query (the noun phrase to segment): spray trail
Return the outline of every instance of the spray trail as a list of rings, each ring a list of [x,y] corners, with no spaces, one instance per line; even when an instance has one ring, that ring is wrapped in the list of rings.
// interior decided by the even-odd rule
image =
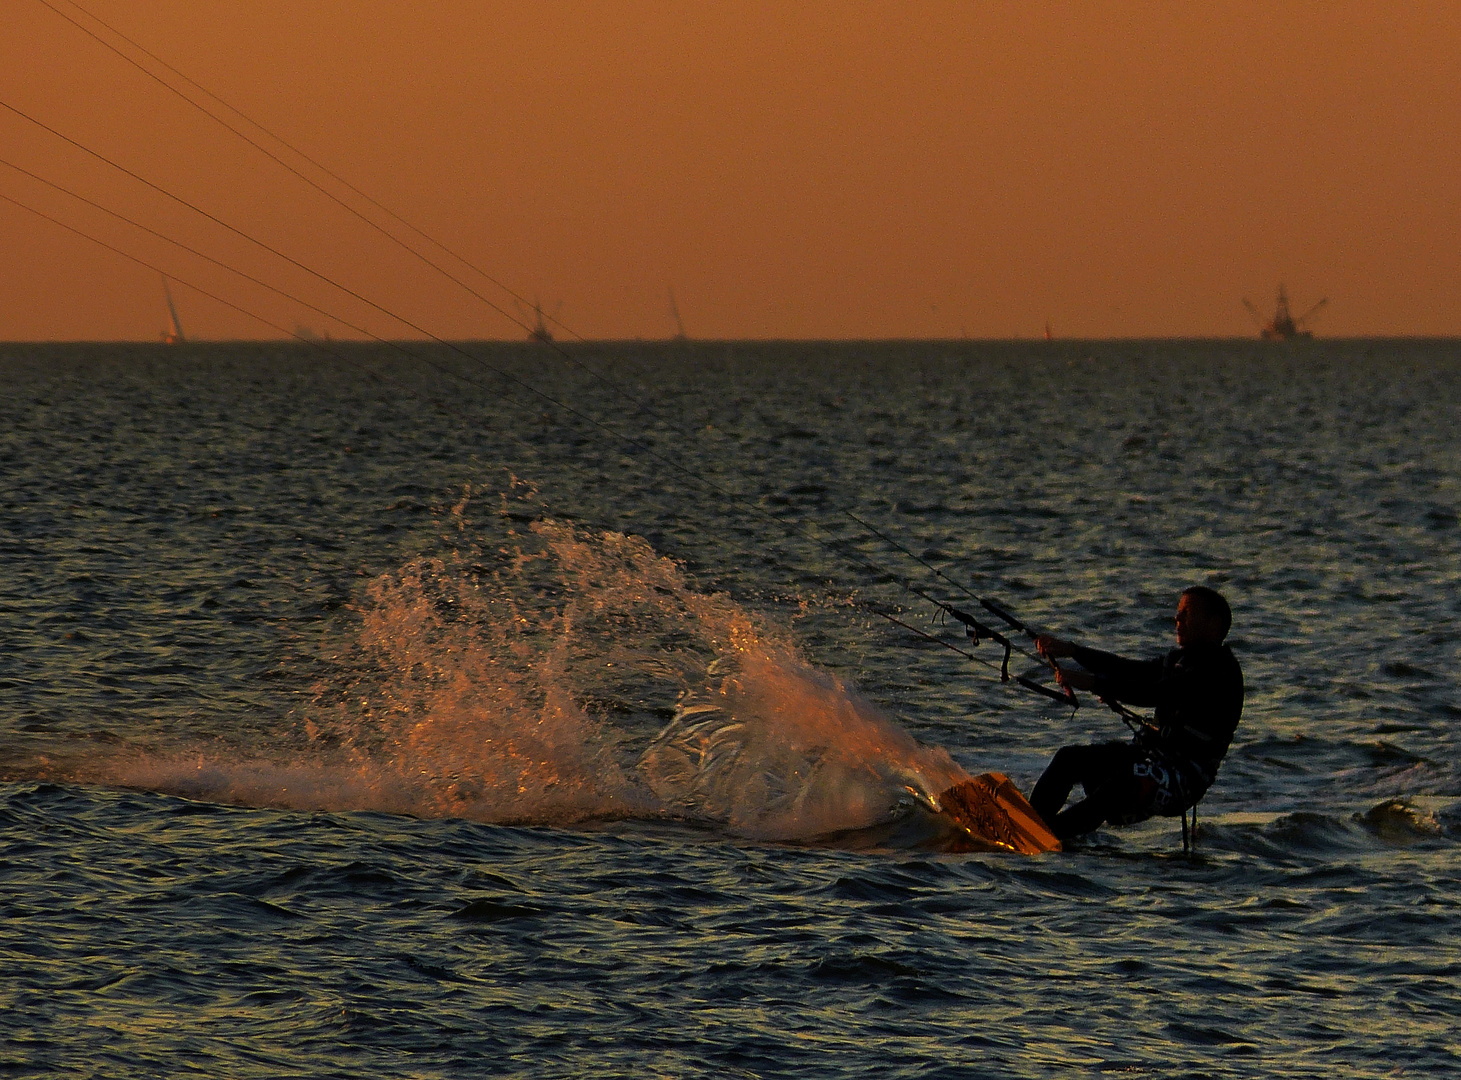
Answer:
[[[816,670],[794,655],[752,650],[739,657],[738,669],[702,691],[689,693],[675,717],[641,758],[638,771],[666,806],[686,815],[721,822],[737,833],[768,839],[801,839],[873,826],[915,803],[930,805],[935,794],[969,777],[942,749],[923,747],[826,672]]]
[[[481,551],[416,562],[372,585],[355,662],[362,671],[325,721],[312,722],[315,738],[337,738],[363,770],[389,768],[399,786],[416,792],[421,811],[499,821],[554,822],[624,816],[674,816],[725,826],[737,834],[778,839],[804,838],[885,821],[912,797],[927,797],[967,776],[943,751],[923,748],[830,675],[805,662],[785,631],[754,617],[727,597],[697,592],[676,563],[655,553],[643,539],[612,533],[588,535],[564,523],[538,522],[495,554],[497,567],[486,572]]]
[[[802,840],[889,821],[968,776],[944,751],[921,746],[830,674],[805,661],[786,630],[757,618],[724,595],[698,592],[681,567],[635,536],[585,532],[563,522],[539,521],[486,542],[466,517],[466,499],[453,510],[456,534],[450,551],[418,558],[370,583],[349,639],[336,649],[295,734],[249,753],[202,748],[171,755],[119,754],[69,767],[67,777],[236,803],[333,810],[370,810],[501,823],[560,824],[622,818],[682,818],[758,839]]]

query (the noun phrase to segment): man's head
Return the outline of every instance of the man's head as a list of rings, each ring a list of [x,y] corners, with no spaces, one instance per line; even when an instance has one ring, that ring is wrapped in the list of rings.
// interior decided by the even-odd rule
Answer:
[[[1221,644],[1231,627],[1231,610],[1225,598],[1217,591],[1204,586],[1195,586],[1184,590],[1180,597],[1176,615],[1176,634],[1178,646],[1183,648],[1208,644],[1214,645]]]

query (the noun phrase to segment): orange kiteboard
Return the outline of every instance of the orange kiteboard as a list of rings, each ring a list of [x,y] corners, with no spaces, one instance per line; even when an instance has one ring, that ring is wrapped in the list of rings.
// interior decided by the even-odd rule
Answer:
[[[948,788],[937,796],[940,816],[955,825],[955,850],[1007,850],[1028,855],[1061,850],[1061,843],[1006,775],[999,773],[985,773]]]

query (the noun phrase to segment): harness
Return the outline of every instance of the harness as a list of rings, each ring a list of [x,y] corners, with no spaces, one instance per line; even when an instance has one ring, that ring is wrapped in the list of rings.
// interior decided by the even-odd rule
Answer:
[[[1183,850],[1184,856],[1190,855],[1195,845],[1197,822],[1197,807],[1202,795],[1188,803],[1189,794],[1182,782],[1182,772],[1168,763],[1159,765],[1177,790],[1176,794],[1180,802]],[[1122,719],[1135,735],[1140,736],[1145,732],[1155,732],[1159,730],[1149,720],[1118,701],[1098,698]],[[1191,763],[1193,768],[1211,786],[1211,780],[1195,763]],[[1191,823],[1189,830],[1188,814],[1190,809]],[[1139,762],[1133,769],[1142,768]]]

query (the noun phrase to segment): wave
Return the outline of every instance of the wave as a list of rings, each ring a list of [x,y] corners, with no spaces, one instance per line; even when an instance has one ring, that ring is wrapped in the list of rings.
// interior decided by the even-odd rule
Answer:
[[[1305,811],[1283,814],[1230,813],[1201,819],[1198,843],[1199,850],[1248,854],[1283,860],[1296,856],[1330,856],[1431,843],[1450,843],[1461,838],[1461,802],[1446,798],[1415,796],[1384,799],[1364,810],[1347,813]]]

